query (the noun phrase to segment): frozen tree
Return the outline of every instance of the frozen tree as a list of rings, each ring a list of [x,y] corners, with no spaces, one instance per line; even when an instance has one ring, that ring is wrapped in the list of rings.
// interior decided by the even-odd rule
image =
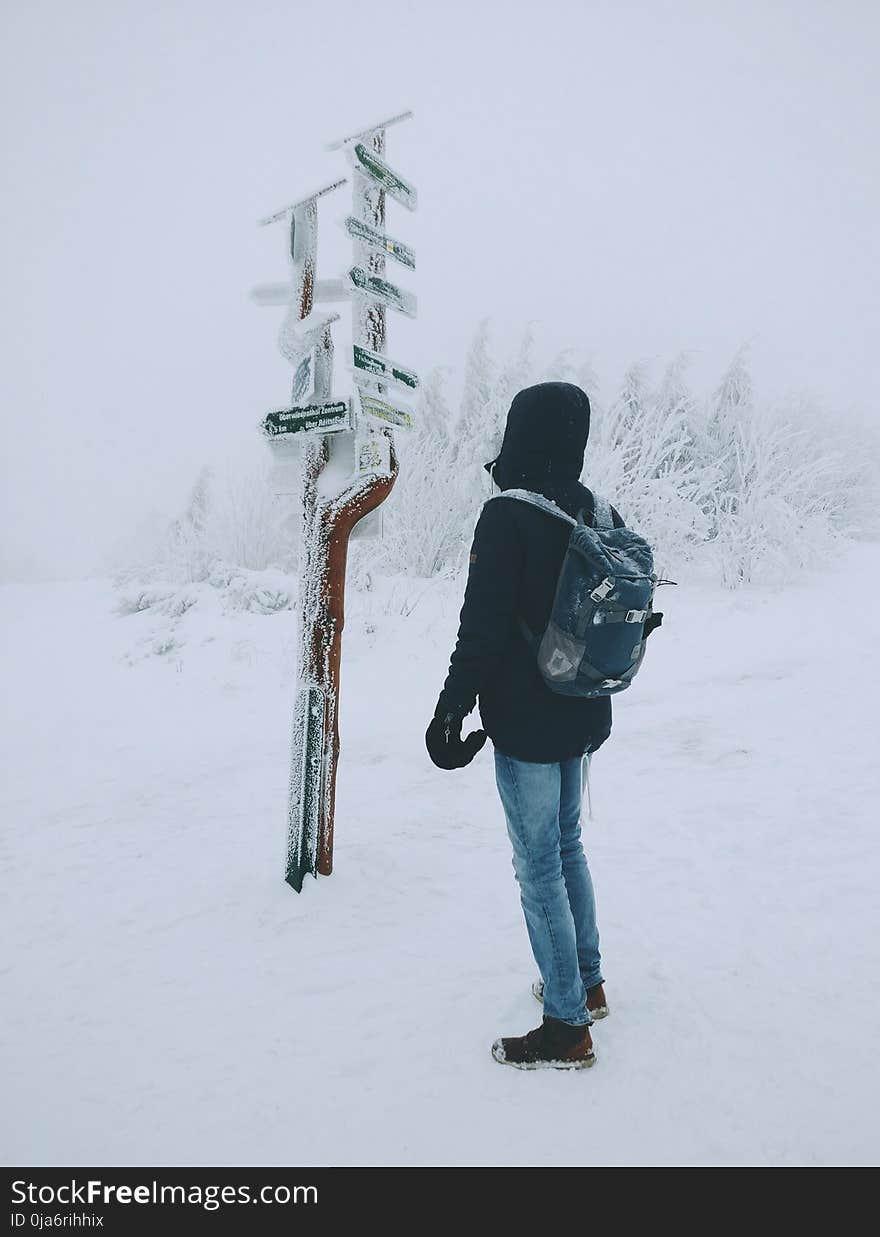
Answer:
[[[499,366],[489,354],[485,324],[480,325],[472,343],[466,368],[461,413],[456,432],[458,443],[455,480],[458,490],[457,506],[465,515],[464,541],[470,541],[476,510],[492,491],[491,481],[483,465],[499,453],[510,403],[517,392],[534,381],[535,357],[535,326],[529,323],[503,366]]]
[[[447,478],[447,501],[458,529],[456,547],[448,565],[463,564],[478,508],[490,491],[490,482],[481,465],[496,453],[499,443],[497,400],[499,368],[489,348],[489,321],[485,319],[477,325],[466,355],[459,414],[453,433],[453,446],[450,458],[451,470]]]
[[[492,458],[500,448],[509,407],[516,393],[534,381],[536,338],[535,323],[530,322],[505,365],[498,374],[492,395],[487,445],[490,453],[486,458]]]
[[[217,486],[212,519],[207,530],[211,557],[252,570],[274,567],[295,570],[298,563],[297,544],[291,541],[284,505],[275,497],[268,482],[269,466],[267,462],[244,473],[227,469],[222,484]]]
[[[556,381],[573,383],[579,386],[578,367],[578,357],[575,349],[571,346],[566,346],[555,354],[546,364],[542,365],[537,374],[537,381],[544,382]]]
[[[788,577],[792,571],[820,561],[831,549],[838,534],[836,530],[847,501],[847,480],[844,462],[835,450],[816,451],[814,439],[805,430],[772,419],[766,411],[743,417],[730,428],[724,486],[714,492],[715,533],[712,542],[717,554],[718,572],[723,583],[730,587],[758,580],[777,582]]]
[[[591,358],[587,358],[578,364],[572,380],[585,391],[591,401],[591,408],[595,408],[597,412],[601,412],[601,386]]]
[[[687,383],[687,372],[690,361],[688,354],[681,352],[667,366],[656,393],[657,413],[661,420],[673,421],[681,428],[676,451],[667,457],[667,463],[676,466],[697,461],[698,449],[695,435],[698,418],[698,404]]]
[[[657,391],[651,388],[647,367],[640,362],[626,370],[620,392],[608,412],[594,415],[585,466],[584,483],[610,498],[629,522],[653,542],[671,570],[687,559],[693,547],[705,536],[705,518],[699,501],[706,482],[705,472],[694,459],[687,416],[690,400],[680,367],[667,374]]]
[[[497,378],[497,368],[489,349],[489,319],[483,319],[475,330],[465,359],[463,384],[460,408],[455,434],[456,440],[454,454],[456,459],[472,460],[474,451],[484,450],[491,439],[492,405],[493,391]]]
[[[144,581],[161,581],[170,585],[195,584],[222,576],[225,568],[259,571],[270,567],[291,571],[297,567],[297,546],[284,524],[285,513],[272,492],[268,477],[269,461],[261,461],[258,466],[246,469],[228,466],[219,480],[214,469],[206,467],[200,471],[181,516],[169,521],[164,536],[154,539],[147,556],[118,573],[120,579],[131,580],[136,576]]]
[[[697,430],[697,449],[702,459],[717,470],[718,478],[715,495],[724,495],[729,511],[735,503],[739,484],[736,460],[738,426],[754,418],[753,386],[747,363],[748,350],[745,344],[737,352],[717,388],[708,401],[702,424]],[[711,496],[706,508],[710,523],[709,537],[714,536],[718,530],[720,517],[718,507]]]
[[[716,472],[716,484],[706,496],[704,507],[708,522],[707,541],[715,544],[719,573],[726,584],[736,583],[747,577],[753,549],[745,542],[737,544],[738,532],[746,532],[740,518],[740,508],[748,499],[751,484],[757,474],[756,442],[748,428],[754,420],[753,385],[748,367],[748,348],[744,345],[737,350],[720,383],[707,402],[702,420],[697,429],[697,449],[701,459]]]
[[[419,417],[415,428],[416,434],[436,442],[441,453],[451,453],[453,438],[452,414],[445,393],[445,388],[449,381],[450,370],[448,366],[436,366],[430,372],[422,389],[419,405]]]
[[[619,394],[596,427],[598,444],[601,451],[614,459],[615,472],[622,478],[630,471],[637,469],[641,437],[645,423],[646,411],[650,397],[647,375],[647,368],[643,362],[636,362],[626,371]]]
[[[174,578],[187,583],[204,580],[209,572],[211,555],[206,542],[211,500],[212,470],[206,466],[201,470],[191,492],[190,497],[183,515],[171,523],[168,534],[167,549],[170,571]]]
[[[734,440],[734,427],[742,419],[748,417],[753,407],[753,385],[748,365],[748,345],[741,345],[709,402],[706,430],[709,437],[722,453]]]
[[[460,503],[461,490],[457,483],[457,436],[452,433],[451,416],[444,389],[448,371],[437,367],[428,376],[421,393],[413,430],[407,436],[401,435],[400,451],[401,467],[398,479],[385,506],[385,535],[381,544],[375,547],[373,558],[387,570],[424,576],[444,574],[461,566],[463,514]]]

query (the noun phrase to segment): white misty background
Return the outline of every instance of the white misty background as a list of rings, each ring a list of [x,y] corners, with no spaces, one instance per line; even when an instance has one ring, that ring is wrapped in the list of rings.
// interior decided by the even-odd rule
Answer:
[[[745,340],[757,404],[778,404],[791,392],[809,392],[822,422],[817,451],[876,418],[877,265],[876,8],[860,0],[795,2],[555,3],[538,13],[529,4],[452,0],[440,13],[391,2],[382,6],[381,31],[364,5],[259,0],[254,5],[88,0],[76,6],[33,0],[8,12],[0,83],[7,217],[0,241],[4,273],[0,407],[4,420],[2,577],[70,578],[107,569],[134,528],[157,533],[181,513],[204,463],[213,469],[218,520],[227,458],[260,468],[259,418],[289,397],[290,369],[275,346],[279,319],[249,302],[250,287],[285,275],[284,229],[257,227],[255,221],[344,168],[323,144],[373,119],[412,106],[416,118],[389,134],[389,159],[419,187],[419,211],[389,205],[388,225],[416,248],[418,271],[400,280],[419,294],[419,320],[391,319],[390,353],[426,376],[443,365],[450,426],[487,435],[474,382],[462,402],[463,362],[479,319],[492,319],[492,351],[508,374],[527,322],[539,321],[543,371],[558,351],[573,346],[575,369],[589,356],[600,378],[598,408],[610,411],[627,367],[646,360],[650,387],[681,351],[689,353],[691,386],[704,402]],[[347,210],[343,191],[321,204],[320,275],[340,274],[350,260],[350,244],[335,220]]]

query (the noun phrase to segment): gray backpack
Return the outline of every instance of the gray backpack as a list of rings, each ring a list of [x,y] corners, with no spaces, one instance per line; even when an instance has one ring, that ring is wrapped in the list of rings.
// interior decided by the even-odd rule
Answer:
[[[543,633],[537,636],[521,618],[521,630],[536,657],[538,668],[548,688],[561,695],[590,698],[614,694],[629,687],[644,658],[646,636],[662,618],[651,609],[657,578],[653,569],[653,551],[645,538],[625,527],[615,528],[609,502],[595,495],[593,525],[588,527],[580,510],[577,521],[543,495],[520,489],[509,489],[486,500],[513,499],[528,503],[571,525],[571,533],[559,575],[550,619]]]

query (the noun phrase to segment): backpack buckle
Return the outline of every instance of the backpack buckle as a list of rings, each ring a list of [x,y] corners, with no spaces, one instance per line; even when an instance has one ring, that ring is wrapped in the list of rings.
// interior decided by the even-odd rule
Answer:
[[[632,609],[627,611],[624,621],[628,623],[639,623],[644,622],[648,614],[648,610],[638,610]]]
[[[590,593],[591,600],[600,601],[604,600],[613,589],[615,583],[613,578],[607,577]]]

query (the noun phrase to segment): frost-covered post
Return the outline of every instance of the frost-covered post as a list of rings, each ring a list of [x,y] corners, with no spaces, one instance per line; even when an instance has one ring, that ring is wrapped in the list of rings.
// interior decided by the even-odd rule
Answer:
[[[356,525],[380,506],[392,488],[399,469],[390,426],[412,424],[410,412],[387,402],[385,384],[415,388],[417,377],[384,361],[386,304],[414,315],[415,298],[381,279],[385,252],[405,254],[404,265],[415,267],[411,250],[383,235],[385,188],[410,195],[409,208],[415,205],[415,191],[381,161],[387,126],[411,114],[407,112],[334,144],[330,149],[345,148],[354,169],[354,210],[344,223],[355,244],[355,263],[346,280],[317,280],[317,199],[345,182],[337,181],[263,222],[291,216],[292,284],[256,289],[255,299],[266,304],[291,303],[280,339],[281,350],[294,366],[293,408],[267,414],[262,429],[281,461],[279,490],[290,489],[290,463],[296,452],[301,470],[302,534],[298,676],[292,733],[287,881],[299,892],[305,873],[330,874],[332,865],[336,773],[339,751],[338,710],[341,639],[344,622],[344,591],[348,541]],[[351,397],[333,401],[333,346],[330,327],[339,315],[318,315],[313,302],[344,300],[352,303],[352,371],[355,381]]]

